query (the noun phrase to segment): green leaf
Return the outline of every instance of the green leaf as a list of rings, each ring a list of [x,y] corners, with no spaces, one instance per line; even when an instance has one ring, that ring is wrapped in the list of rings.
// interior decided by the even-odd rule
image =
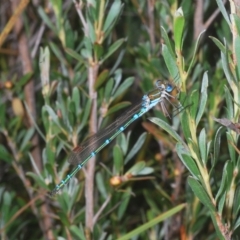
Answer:
[[[114,53],[126,40],[127,39],[120,39],[115,42],[109,47],[107,52],[103,58],[101,62],[102,62],[102,63]]]
[[[192,154],[194,153],[195,156],[194,157],[198,159],[200,161],[201,158],[200,157],[199,147],[198,146],[196,142],[195,142],[190,138],[188,142],[188,145],[191,150]],[[203,167],[202,161],[201,164]]]
[[[6,105],[4,104],[0,104],[0,133],[2,129],[7,127],[5,125],[6,123],[6,115],[7,117],[6,110]]]
[[[105,116],[108,116],[115,112],[120,110],[121,109],[126,108],[126,107],[131,105],[131,102],[124,101],[126,102],[122,102],[114,105],[113,107],[109,108]]]
[[[175,47],[177,51],[181,51],[182,49],[182,45],[183,31],[185,23],[185,20],[183,12],[181,6],[176,12],[174,18],[174,37]]]
[[[197,111],[198,111],[199,101],[199,92],[196,90],[195,90],[191,93],[190,98],[190,102],[191,100],[190,107],[190,114],[192,120],[193,118],[195,122]]]
[[[115,0],[111,6],[110,10],[109,10],[108,14],[104,23],[103,30],[104,32],[109,31],[110,26],[112,26],[113,28],[114,23],[118,16],[120,12],[123,5],[121,7],[121,1],[117,0]]]
[[[124,164],[127,164],[130,159],[137,153],[139,152],[139,151],[142,147],[146,139],[147,133],[143,133],[138,139],[136,143],[134,145],[131,150],[128,154],[125,159]]]
[[[46,14],[43,8],[42,7],[38,7],[38,13],[47,26],[56,34],[54,35],[58,35],[58,31],[54,24],[53,23]]]
[[[226,196],[226,192],[225,190],[223,194],[222,194],[220,199],[218,203],[218,212],[221,216],[222,215],[225,204]]]
[[[115,72],[117,68],[122,62],[126,49],[121,49],[119,55],[118,53],[117,59],[114,64],[110,71],[109,75],[111,75]]]
[[[106,102],[110,102],[111,94],[113,90],[114,81],[113,78],[110,78],[107,82],[107,83],[104,88],[104,96],[106,100]]]
[[[122,80],[122,69],[117,69],[114,73],[114,87],[112,91],[113,94],[118,88]]]
[[[170,74],[173,79],[177,79],[176,80],[175,84],[178,86],[179,86],[178,78],[179,74],[178,68],[176,63],[176,59],[172,56],[171,52],[166,45],[162,44],[162,54],[167,67]]]
[[[192,177],[188,177],[188,184],[189,184],[191,188],[194,193],[205,206],[212,212],[216,212],[215,206],[213,204],[210,199],[205,190],[202,186],[196,179]]]
[[[235,231],[240,225],[240,218],[239,216],[234,224],[234,226],[232,230]]]
[[[237,32],[236,36],[239,37],[240,33],[240,19],[238,15],[239,14],[232,14],[231,17],[232,22],[236,22],[232,24],[234,25],[236,30],[237,30]],[[238,60],[237,63],[239,63]],[[236,53],[238,53],[237,51]]]
[[[127,240],[132,239],[136,236],[140,235],[141,233],[146,232],[146,230],[155,226],[161,222],[169,218],[180,211],[185,207],[185,204],[181,204],[171,209],[166,212],[161,214],[155,218],[151,220],[137,228],[123,236],[117,239],[118,240]]]
[[[221,52],[221,57],[223,69],[228,82],[231,87],[232,85],[237,83],[237,81],[230,68],[231,63],[231,59],[229,57],[226,53]]]
[[[229,90],[227,86],[224,87],[225,94],[225,98],[227,107],[226,110],[227,108],[227,113],[228,119],[233,119],[234,117],[233,103],[232,98],[231,92]]]
[[[52,119],[55,123],[57,125],[60,127],[59,119],[57,115],[54,111],[49,105],[46,105],[42,108],[48,112],[50,118],[50,122]]]
[[[190,172],[195,178],[199,179],[200,174],[201,175],[199,170],[195,162],[191,157],[192,156],[189,156],[183,147],[183,145],[179,143],[177,143],[176,148],[177,153],[182,162]]]
[[[186,145],[183,140],[177,133],[169,124],[162,120],[158,118],[154,117],[153,118],[149,118],[149,120],[162,128],[166,131],[178,142],[182,143],[182,145],[186,146]]]
[[[106,199],[108,195],[106,187],[106,183],[104,182],[104,178],[101,172],[99,170],[96,174],[96,180],[97,188],[99,191],[101,196],[105,199]]]
[[[71,225],[69,228],[70,232],[75,236],[75,239],[84,240],[86,240],[85,234],[83,229],[82,227],[80,228],[75,225]]]
[[[191,119],[193,119],[195,121],[198,108],[199,102],[199,94],[197,90],[195,90],[191,93],[190,98],[190,102],[191,100],[190,107],[189,111],[190,113]]]
[[[216,220],[218,218],[219,220],[219,214],[215,212],[216,213],[211,213],[210,211],[211,217],[215,228],[216,234],[217,232],[217,236],[218,238],[216,239],[222,240],[226,240],[222,234],[222,232],[219,228],[219,225]]]
[[[94,85],[94,89],[97,90],[101,87],[104,82],[109,78],[109,70],[106,69],[102,71],[98,76]]]
[[[60,208],[64,211],[62,212],[66,213],[71,209],[71,205],[70,196],[66,193],[68,192],[63,191],[61,195],[58,195],[58,201],[60,205]],[[66,218],[68,217],[64,214],[65,215],[63,219],[61,218],[62,221],[68,226],[69,226],[69,219]]]
[[[20,151],[24,151],[23,150],[26,146],[26,145],[30,143],[30,139],[31,139],[35,131],[35,129],[33,128],[31,128],[27,130],[25,135],[24,136],[24,137],[21,142],[20,149]]]
[[[25,86],[28,81],[30,80],[33,75],[33,74],[34,73],[30,72],[28,73],[23,76],[17,81],[15,81],[15,85],[17,90],[21,90],[23,86]]]
[[[126,212],[127,207],[129,203],[131,196],[130,191],[131,193],[131,189],[129,188],[127,189],[126,189],[124,194],[123,194],[121,199],[121,203],[118,209],[117,217],[120,221],[121,220]]]
[[[191,233],[194,233],[194,235],[200,232],[205,228],[206,224],[206,222],[210,221],[209,220],[209,217],[207,215],[203,215],[197,214],[199,215],[195,215],[195,218],[193,222],[192,221],[191,229]]]
[[[206,166],[207,162],[207,143],[206,132],[204,128],[203,128],[200,133],[199,138],[199,146],[201,157],[202,160],[205,166]]]
[[[145,167],[145,168],[138,172],[137,174],[138,176],[141,175],[148,175],[154,172],[154,169],[151,167]]]
[[[214,144],[213,155],[211,164],[212,168],[211,167],[210,174],[213,171],[215,166],[218,161],[220,149],[221,141],[221,135],[223,131],[224,131],[226,130],[222,127],[221,127],[217,130],[214,140]]]
[[[125,175],[130,174],[134,176],[137,176],[139,173],[140,172],[145,168],[146,164],[144,161],[140,161],[133,165],[133,167],[132,167],[127,171]]]
[[[89,50],[85,48],[82,48],[81,51],[81,55],[84,57],[82,58],[89,59],[92,57],[92,52]]]
[[[75,59],[79,62],[84,63],[85,65],[85,61],[82,56],[75,51],[69,48],[65,48],[65,50],[64,48],[65,52]]]
[[[121,84],[112,98],[113,100],[117,98],[119,96],[125,91],[130,88],[130,87],[133,83],[134,82],[134,78],[132,77],[128,77],[130,78],[125,79],[123,83]]]
[[[207,144],[207,156],[209,156],[210,152],[211,150],[212,152],[212,141],[209,141]]]
[[[232,161],[232,162],[236,163],[236,151],[234,147],[233,146],[234,142],[235,142],[231,134],[232,133],[227,132],[226,134],[228,142],[228,146],[230,157]]]
[[[234,43],[235,49],[234,48],[235,52],[237,62],[236,69],[236,70],[238,78],[239,80],[240,74],[240,36],[238,35],[237,35],[234,40],[235,40],[235,45]]]
[[[89,15],[87,15],[89,19],[93,22],[96,22],[98,20],[100,12],[100,5],[99,1],[91,0],[90,1],[88,0],[87,5],[88,3],[87,14]]]
[[[183,154],[182,157],[180,157],[185,166],[186,166],[193,176],[197,178],[198,179],[200,175],[200,173],[196,164],[194,161],[189,155]]]
[[[39,186],[47,190],[49,190],[47,185],[42,177],[32,172],[27,172],[26,175],[32,177],[37,185],[39,188]]]
[[[218,191],[215,198],[216,202],[218,202],[220,197],[224,195],[223,194],[227,191],[227,183],[228,179],[227,174],[227,170],[229,163],[229,161],[227,161],[224,166],[222,173],[221,183],[219,187]]]
[[[208,96],[207,92],[208,82],[208,77],[207,72],[205,72],[203,77],[201,91],[201,96],[199,106],[199,108],[196,119],[196,125],[197,127],[199,123],[205,110],[206,105]]]
[[[88,121],[91,109],[91,103],[92,103],[91,99],[88,99],[87,103],[85,104],[84,113],[82,119],[82,123],[81,123],[84,127],[87,122]]]
[[[50,41],[52,42],[49,42],[50,47],[54,53],[55,55],[58,59],[63,65],[68,65],[66,61],[65,57],[60,49],[58,45],[57,46],[54,42]]]
[[[103,47],[102,45],[95,43],[93,44],[94,54],[94,55],[97,60],[100,60],[104,52]]]
[[[123,154],[121,149],[120,146],[116,145],[115,145],[113,149],[113,153],[114,165],[115,173],[113,174],[117,175],[116,174],[118,175],[122,173],[123,171],[123,165],[124,167],[123,162],[124,162],[123,159]]]
[[[90,37],[89,39],[89,36],[85,36],[83,42],[86,49],[89,53],[91,56],[92,54],[93,46],[93,42],[92,44]]]
[[[81,112],[80,101],[80,95],[79,91],[77,87],[74,87],[72,91],[72,101],[74,102],[75,114],[77,115]]]
[[[199,35],[196,42],[193,55],[192,54],[192,59],[190,63],[188,68],[186,76],[187,75],[188,77],[191,71],[193,66],[194,66],[195,58],[197,51],[198,46],[200,41],[200,39],[202,35],[205,31],[204,29]]]
[[[9,163],[10,163],[14,160],[13,159],[11,155],[7,150],[4,145],[0,144],[0,152],[1,160],[3,160]]]
[[[164,43],[167,45],[165,47],[171,55],[174,60],[175,58],[175,54],[173,50],[172,45],[170,41],[167,33],[165,29],[163,28],[165,27],[161,27],[162,29],[162,38],[164,39]]]
[[[225,8],[224,3],[222,0],[216,0],[217,3],[220,10],[229,26],[230,27],[231,27],[231,23],[227,12]]]
[[[213,37],[210,36],[209,38],[213,40],[213,41],[216,45],[221,51],[221,52],[226,53],[227,51],[226,47],[220,42],[217,38]]]
[[[70,20],[66,20],[65,24],[64,22],[62,26],[62,36],[63,34],[62,38],[65,42],[65,45],[63,46],[70,48],[68,49],[73,49],[75,48],[75,44],[77,40],[78,42],[78,36],[76,32],[72,29],[71,24],[69,21]],[[68,61],[71,62],[71,60],[72,59],[68,58]]]
[[[184,111],[181,118],[181,124],[185,139],[186,139],[188,142],[191,137],[191,134],[189,126],[190,125],[189,121],[189,117],[187,111]]]
[[[130,130],[127,134],[127,138],[124,133],[122,133],[117,137],[117,141],[116,141],[119,146],[121,146],[122,152],[123,150],[123,155],[125,156],[127,152],[129,144],[129,140],[131,135],[131,131]]]
[[[91,46],[95,43],[96,39],[96,35],[95,30],[93,24],[93,22],[88,18],[87,17],[87,22],[86,22],[88,30],[88,37],[91,41],[92,45]]]
[[[240,206],[239,201],[240,203],[240,188],[239,185],[236,189],[234,197],[233,206],[233,219],[234,219],[238,218],[236,217],[239,216]]]

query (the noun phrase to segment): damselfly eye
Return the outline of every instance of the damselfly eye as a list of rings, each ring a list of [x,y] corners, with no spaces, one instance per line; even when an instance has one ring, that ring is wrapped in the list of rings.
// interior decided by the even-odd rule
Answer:
[[[173,86],[171,84],[167,84],[166,89],[167,92],[172,92],[173,88]]]

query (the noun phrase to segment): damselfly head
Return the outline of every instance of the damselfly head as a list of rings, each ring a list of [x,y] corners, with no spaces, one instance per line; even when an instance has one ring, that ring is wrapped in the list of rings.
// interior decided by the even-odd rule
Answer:
[[[163,91],[167,91],[165,92],[171,93],[174,88],[174,86],[167,81],[159,80],[157,80],[156,82],[156,86],[161,92]]]
[[[179,102],[178,99],[177,95],[179,94],[178,88],[175,85],[175,84],[169,81],[165,80],[157,80],[156,82],[156,86],[159,92],[160,96],[160,100],[159,102],[161,106],[163,112],[165,116],[171,118],[169,112],[168,114],[167,105],[170,104],[174,109],[178,109]]]
[[[173,88],[174,87],[170,84],[168,84],[167,83],[166,90],[168,93],[172,92]]]

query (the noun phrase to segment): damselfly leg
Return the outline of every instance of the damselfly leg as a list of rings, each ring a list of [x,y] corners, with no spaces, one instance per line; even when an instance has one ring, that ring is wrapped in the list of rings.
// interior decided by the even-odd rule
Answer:
[[[160,91],[162,91],[162,97],[163,101],[160,101],[161,108],[165,116],[171,118],[171,117],[167,109],[167,103],[173,107],[171,108],[175,109],[172,111],[178,111],[182,106],[179,100],[178,101],[179,90],[176,86],[168,81],[158,80],[156,83],[156,87],[159,88]],[[176,89],[176,93],[174,96],[173,93],[174,89]]]

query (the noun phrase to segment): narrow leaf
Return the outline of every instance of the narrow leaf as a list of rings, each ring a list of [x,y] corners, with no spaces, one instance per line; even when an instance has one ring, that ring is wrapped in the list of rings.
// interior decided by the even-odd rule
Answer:
[[[194,193],[199,199],[210,211],[215,212],[215,207],[211,201],[205,190],[202,186],[195,178],[191,177],[189,177],[188,180],[188,184],[189,184],[191,188]]]
[[[138,153],[145,141],[147,134],[148,133],[143,133],[138,139],[136,143],[135,143],[133,147],[126,157],[125,160],[125,164],[137,153]]]
[[[177,141],[181,143],[182,143],[182,145],[186,146],[186,145],[183,140],[177,133],[169,124],[162,120],[158,118],[154,117],[155,118],[149,118],[150,121],[156,124],[162,128],[166,131]]]
[[[175,82],[178,87],[179,85],[178,75],[179,76],[178,68],[176,63],[176,59],[172,56],[171,52],[166,45],[162,44],[162,54],[167,67],[170,74],[173,79],[177,79],[176,80]]]
[[[205,166],[207,163],[207,145],[206,132],[204,128],[203,128],[200,133],[199,138],[199,146],[200,150],[201,158]]]
[[[220,10],[229,26],[230,28],[231,26],[231,24],[228,14],[224,5],[224,2],[221,0],[216,0],[217,3]]]
[[[105,56],[103,57],[102,62],[103,62],[113,54],[126,40],[127,39],[120,39],[118,40],[110,46]]]
[[[161,214],[155,218],[144,224],[134,230],[119,238],[116,240],[127,240],[131,239],[145,231],[150,228],[153,227],[163,221],[169,218],[180,211],[185,207],[185,204],[181,204],[171,209],[166,212]]]
[[[201,94],[200,99],[199,108],[196,119],[196,125],[197,127],[199,123],[205,110],[206,105],[208,96],[207,93],[208,81],[208,77],[207,72],[205,72],[203,77],[201,90]]]
[[[181,51],[182,49],[182,44],[183,32],[185,21],[185,20],[181,6],[176,12],[174,18],[174,37],[175,47],[177,51]]]

